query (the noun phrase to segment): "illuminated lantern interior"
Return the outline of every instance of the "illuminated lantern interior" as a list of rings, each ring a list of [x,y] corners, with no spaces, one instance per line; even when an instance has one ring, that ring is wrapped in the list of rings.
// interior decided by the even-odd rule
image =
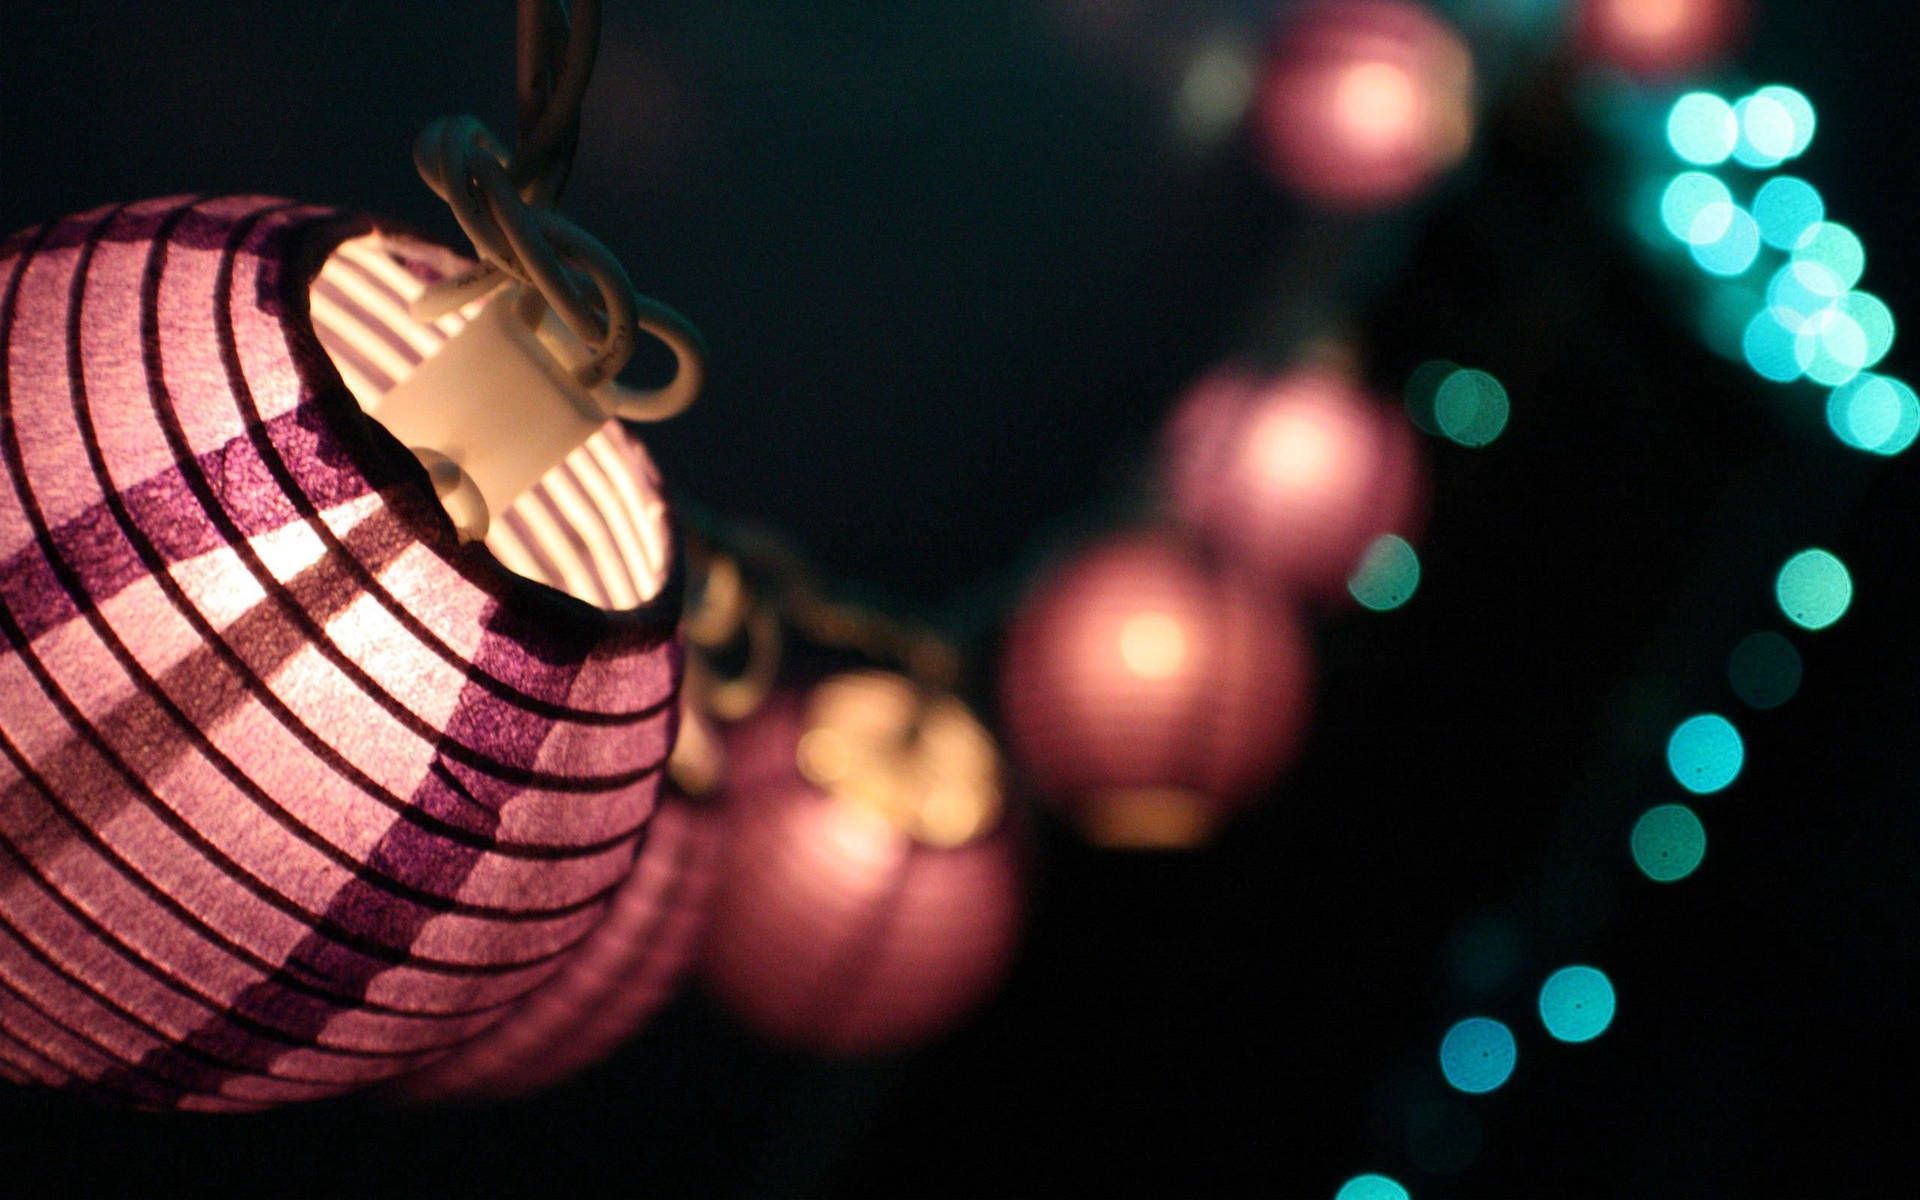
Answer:
[[[1000,813],[999,765],[990,737],[955,700],[924,698],[901,678],[876,672],[831,678],[803,700],[782,694],[729,737],[725,863],[702,968],[709,990],[749,1027],[780,1043],[827,1055],[867,1054],[913,1045],[948,1029],[976,1006],[1005,972],[1013,952],[1024,902],[1016,844]]]

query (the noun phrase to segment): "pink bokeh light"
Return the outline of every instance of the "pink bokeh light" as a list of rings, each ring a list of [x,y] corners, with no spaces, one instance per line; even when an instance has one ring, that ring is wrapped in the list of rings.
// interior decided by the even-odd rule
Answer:
[[[1173,511],[1229,567],[1267,585],[1321,598],[1337,597],[1371,542],[1384,533],[1415,534],[1424,504],[1424,484],[1415,432],[1402,414],[1367,395],[1341,371],[1317,364],[1270,377],[1231,366],[1203,377],[1183,400],[1168,427],[1165,476]]]
[[[1256,150],[1275,177],[1289,189],[1316,203],[1342,210],[1371,210],[1406,199],[1466,154],[1473,127],[1473,73],[1470,55],[1461,39],[1425,7],[1400,0],[1314,0],[1284,13],[1270,48],[1252,116]]]
[[[1210,570],[1182,540],[1164,533],[1133,533],[1102,541],[1044,579],[1016,613],[1004,652],[1000,684],[1001,709],[1013,749],[1045,794],[1072,814],[1096,841],[1126,845],[1188,845],[1205,839],[1225,814],[1275,779],[1297,752],[1310,708],[1311,651],[1296,617],[1268,594]]]

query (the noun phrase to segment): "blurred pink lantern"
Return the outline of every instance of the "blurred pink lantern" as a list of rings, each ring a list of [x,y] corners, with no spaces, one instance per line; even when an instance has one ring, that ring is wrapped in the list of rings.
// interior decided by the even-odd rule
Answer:
[[[1269,50],[1252,115],[1254,141],[1267,167],[1285,186],[1312,201],[1344,211],[1372,209],[1403,201],[1462,158],[1470,144],[1473,126],[1473,74],[1471,58],[1462,40],[1430,10],[1409,0],[1312,0],[1284,11]]]
[[[954,1026],[982,1001],[1007,971],[1015,947],[1024,903],[1017,844],[1001,815],[998,757],[987,734],[956,700],[923,698],[903,679],[877,672],[828,679],[805,698],[779,694],[728,737],[728,837],[702,969],[709,991],[753,1030],[783,1045],[834,1056],[875,1053],[918,1044]]]
[[[1583,52],[1591,59],[1635,75],[1653,78],[1677,75],[1709,65],[1726,54],[1743,29],[1747,15],[1745,0],[1578,0],[1578,36]]]
[[[1001,707],[1012,746],[1045,792],[1070,812],[1095,842],[1118,846],[1179,847],[1203,842],[1226,814],[1274,781],[1297,752],[1310,707],[1309,647],[1294,615],[1267,594],[1210,570],[1184,542],[1167,534],[1136,533],[1103,541],[1042,581],[1017,612],[1008,635],[1000,679]]]
[[[1268,378],[1230,367],[1202,378],[1182,402],[1168,426],[1166,480],[1174,513],[1229,567],[1260,582],[1324,598],[1337,597],[1372,541],[1388,531],[1411,536],[1422,506],[1420,462],[1415,434],[1402,414],[1369,398],[1343,371],[1315,364]]]
[[[555,1084],[611,1054],[672,998],[697,951],[717,870],[721,817],[702,801],[670,793],[650,825],[632,873],[614,897],[607,917],[552,978],[489,1031],[422,1071],[399,1081],[400,1093],[415,1101],[497,1099],[523,1095]]]
[[[153,1107],[250,1108],[332,1095],[419,1067],[495,1025],[590,939],[627,881],[673,735],[679,674],[677,565],[658,483],[638,442],[611,423],[497,516],[487,544],[460,541],[419,461],[356,404],[405,378],[461,325],[454,315],[423,325],[406,308],[426,280],[464,267],[454,255],[325,209],[255,197],[162,200],[99,210],[10,237],[0,248],[0,749],[0,1075]]]

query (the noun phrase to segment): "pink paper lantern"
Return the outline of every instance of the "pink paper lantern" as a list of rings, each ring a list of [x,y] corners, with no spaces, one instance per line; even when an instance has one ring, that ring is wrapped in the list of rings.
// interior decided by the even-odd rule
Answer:
[[[1229,566],[1260,583],[1326,599],[1339,597],[1370,544],[1384,533],[1415,534],[1422,506],[1422,477],[1415,433],[1403,415],[1367,396],[1346,374],[1315,365],[1270,378],[1231,368],[1204,377],[1181,403],[1168,427],[1166,481],[1175,515]]]
[[[636,841],[653,812],[678,707],[677,565],[656,480],[640,445],[611,424],[497,521],[500,535],[562,582],[591,575],[634,603],[609,605],[591,582],[573,596],[509,571],[481,544],[461,545],[415,457],[361,414],[342,372],[378,389],[432,352],[460,322],[420,326],[405,315],[407,295],[460,260],[329,210],[256,197],[161,200],[95,211],[10,237],[0,248],[0,629],[0,1074],[147,1106],[235,1110],[327,1096],[407,1072],[482,1033],[546,980],[588,939],[629,877]]]
[[[1371,210],[1406,199],[1460,159],[1470,145],[1473,123],[1473,73],[1470,55],[1461,39],[1426,7],[1403,0],[1313,0],[1284,12],[1270,48],[1252,114],[1256,151],[1282,185],[1314,202],[1340,210]]]
[[[1586,57],[1634,75],[1657,79],[1704,68],[1725,55],[1743,30],[1748,12],[1744,0],[1580,0],[1577,19],[1579,44]]]
[[[1100,542],[1042,581],[1015,615],[1005,647],[1000,679],[1001,710],[1012,747],[1048,797],[1065,807],[1095,842],[1115,846],[1188,847],[1209,837],[1223,817],[1276,778],[1297,752],[1310,707],[1310,652],[1301,627],[1290,611],[1267,594],[1208,569],[1184,542],[1168,534],[1134,533]]]
[[[721,840],[722,816],[703,802],[670,793],[650,825],[632,873],[614,897],[607,917],[552,978],[485,1034],[397,1085],[402,1096],[414,1101],[502,1099],[524,1095],[558,1083],[607,1056],[635,1034],[673,997],[696,953],[705,925]]]
[[[988,995],[1010,966],[1024,906],[1017,844],[1004,822],[990,827],[956,776],[930,790],[916,775],[914,802],[949,806],[920,828],[852,795],[828,791],[803,774],[798,764],[809,721],[801,698],[782,694],[733,732],[729,740],[728,827],[724,863],[701,969],[706,988],[750,1029],[780,1044],[827,1056],[852,1056],[902,1049],[925,1041],[955,1026]],[[863,691],[860,698],[892,729],[894,717],[907,715],[890,684]]]

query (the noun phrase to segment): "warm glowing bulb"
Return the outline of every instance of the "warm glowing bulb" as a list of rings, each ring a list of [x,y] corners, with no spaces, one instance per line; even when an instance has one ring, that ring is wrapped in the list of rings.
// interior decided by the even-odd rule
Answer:
[[[1354,65],[1343,70],[1336,85],[1334,104],[1336,117],[1356,145],[1385,150],[1406,138],[1418,120],[1420,101],[1413,79],[1403,67],[1385,62],[1369,62]]]
[[[1164,612],[1147,612],[1134,615],[1124,622],[1119,632],[1119,647],[1122,660],[1128,669],[1143,679],[1158,680],[1170,678],[1179,671],[1187,656],[1187,637],[1175,618]]]
[[[1690,8],[1689,0],[1616,0],[1613,6],[1613,18],[1620,31],[1625,35],[1646,40],[1657,40],[1670,37],[1681,30],[1687,22]]]

